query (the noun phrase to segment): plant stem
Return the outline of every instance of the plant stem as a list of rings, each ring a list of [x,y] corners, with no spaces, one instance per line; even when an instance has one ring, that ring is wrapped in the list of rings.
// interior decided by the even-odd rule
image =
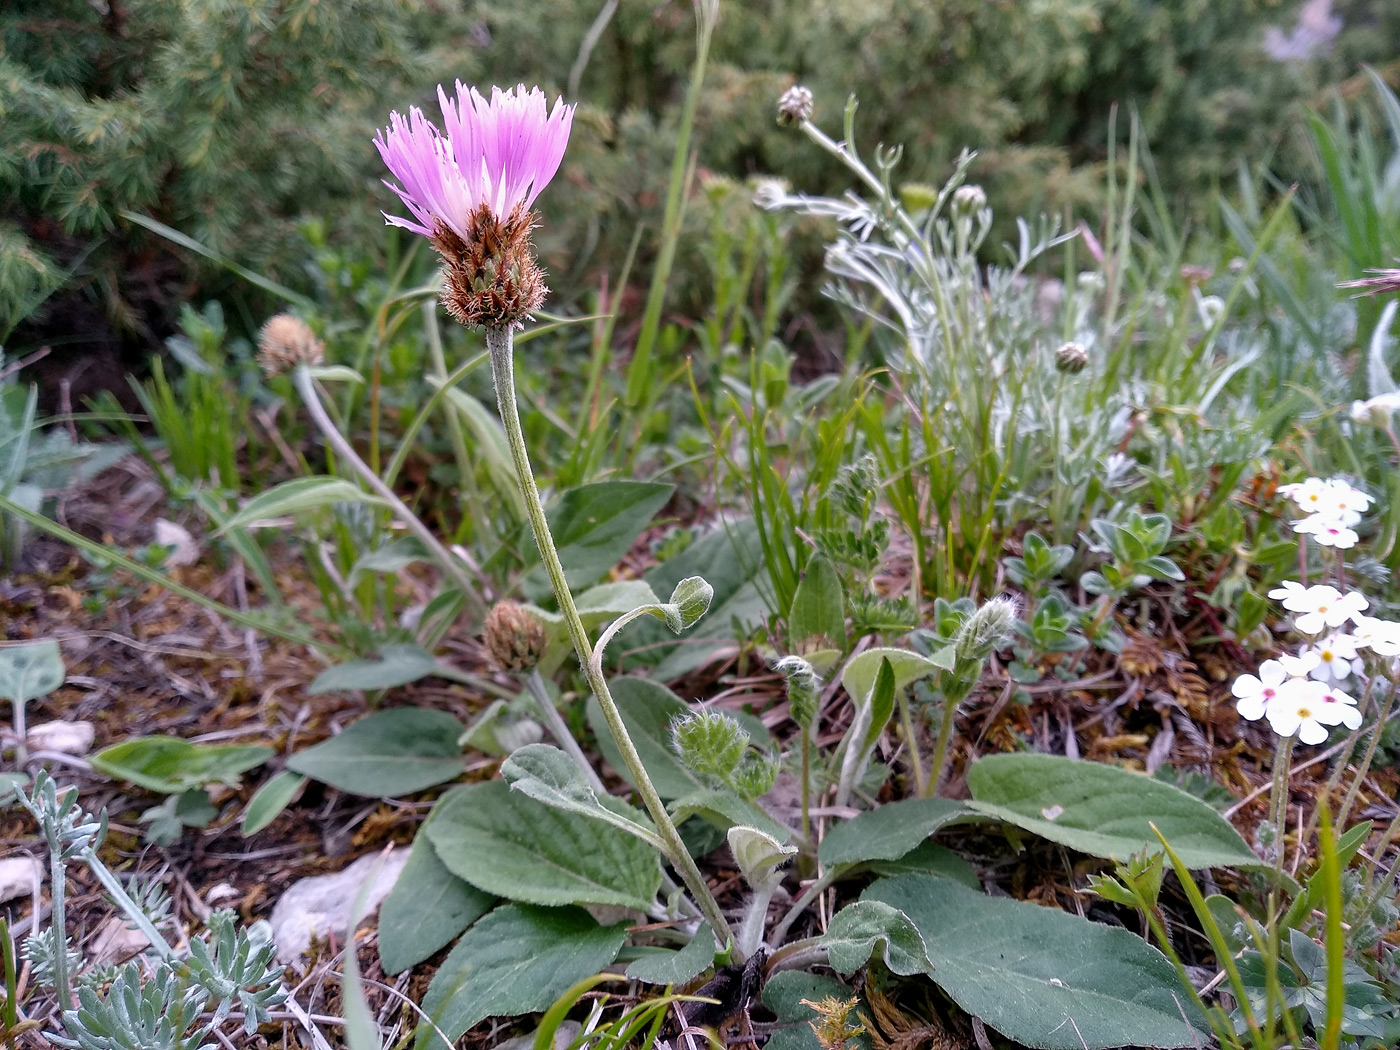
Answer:
[[[898,700],[900,711],[901,724],[910,752],[910,761],[914,776],[917,797],[928,797],[928,785],[917,741],[916,730],[913,722],[907,697],[901,690]]]
[[[1274,864],[1276,876],[1282,873],[1284,865],[1285,839],[1287,829],[1289,786],[1289,769],[1294,741],[1294,736],[1280,736],[1275,755],[1273,773],[1273,786],[1271,794],[1271,821],[1275,827]]]
[[[423,523],[361,458],[347,439],[337,428],[322,404],[311,374],[306,365],[299,365],[292,373],[293,381],[313,420],[329,445],[365,482],[373,492],[386,502],[393,513],[422,544],[463,595],[474,619],[483,620],[486,610],[475,583],[464,571],[459,560],[446,549]]]
[[[667,857],[685,883],[715,935],[733,937],[729,925],[656,790],[629,735],[601,669],[595,666],[590,643],[576,608],[549,527],[530,463],[517,407],[513,370],[513,332],[508,326],[486,329],[486,344],[490,356],[499,412],[534,535],[560,611],[586,678],[595,695],[630,775],[667,848]]]
[[[811,787],[811,730],[804,726],[802,730],[801,741],[802,810],[801,823],[801,831],[804,839],[811,841],[811,821],[810,817]]]
[[[526,687],[535,700],[546,728],[561,748],[574,761],[589,784],[597,794],[607,794],[606,788],[589,762],[548,694],[543,680],[537,670],[532,670],[526,680]]]
[[[927,794],[921,793],[922,797],[930,797],[935,794],[941,782],[957,708],[966,695],[970,688],[958,691],[955,685],[951,691],[945,691],[945,704],[928,780],[925,786]]]

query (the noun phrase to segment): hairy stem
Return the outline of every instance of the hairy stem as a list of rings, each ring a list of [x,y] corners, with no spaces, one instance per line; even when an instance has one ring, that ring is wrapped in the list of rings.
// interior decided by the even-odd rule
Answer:
[[[641,798],[667,848],[665,854],[686,885],[716,936],[732,936],[728,923],[652,783],[627,730],[600,668],[595,665],[591,644],[574,603],[549,527],[529,460],[516,402],[513,369],[513,334],[509,326],[486,329],[486,344],[490,355],[499,412],[534,535],[557,602],[584,673]]]

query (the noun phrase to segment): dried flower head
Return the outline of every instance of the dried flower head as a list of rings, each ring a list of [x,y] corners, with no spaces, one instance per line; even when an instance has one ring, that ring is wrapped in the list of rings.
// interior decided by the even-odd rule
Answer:
[[[813,111],[814,97],[811,90],[801,85],[794,85],[785,91],[780,98],[778,106],[778,123],[782,125],[799,125],[810,120]]]
[[[305,322],[292,314],[280,313],[268,320],[260,332],[258,362],[268,376],[284,375],[300,364],[317,365],[324,360],[324,345]]]
[[[1377,295],[1391,292],[1400,293],[1400,269],[1373,269],[1366,270],[1372,276],[1361,279],[1339,283],[1338,288],[1356,289],[1360,294]]]
[[[1086,348],[1080,343],[1071,341],[1063,344],[1056,352],[1056,368],[1063,373],[1070,374],[1076,374],[1084,370],[1090,362],[1090,357]]]
[[[495,605],[488,614],[484,629],[485,644],[494,661],[502,670],[513,673],[526,673],[534,669],[543,655],[547,642],[543,624],[523,606],[515,602],[505,601]]]
[[[416,106],[407,117],[392,112],[389,127],[376,135],[375,146],[400,185],[385,181],[409,210],[413,218],[385,215],[388,222],[428,237],[444,260],[444,304],[456,320],[470,327],[516,326],[543,303],[547,289],[529,237],[537,219],[530,207],[558,170],[568,140],[574,108],[557,99],[551,111],[540,88],[493,89],[490,100],[457,81],[455,101],[439,85],[438,94],[445,132],[439,130]]]
[[[1208,267],[1187,264],[1181,266],[1179,272],[1182,279],[1188,286],[1199,286],[1212,278],[1214,272]]]

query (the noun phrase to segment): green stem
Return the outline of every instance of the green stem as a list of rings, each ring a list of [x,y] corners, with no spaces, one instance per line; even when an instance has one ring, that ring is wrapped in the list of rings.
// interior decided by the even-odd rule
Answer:
[[[1274,863],[1276,877],[1281,874],[1284,866],[1285,840],[1287,829],[1289,789],[1289,770],[1294,742],[1294,736],[1280,736],[1275,755],[1271,801],[1271,820],[1274,825],[1276,837]]]
[[[917,741],[916,732],[907,698],[902,690],[898,699],[902,729],[910,751],[910,761],[914,776],[917,797],[928,797],[928,785]]]
[[[527,511],[546,572],[578,658],[633,781],[666,846],[667,858],[685,883],[716,936],[733,940],[729,925],[656,790],[631,739],[599,666],[595,665],[591,644],[576,608],[549,527],[530,463],[517,407],[513,370],[513,332],[508,326],[486,329],[486,345],[490,355],[498,407]]]
[[[461,561],[445,548],[422,522],[378,475],[361,458],[347,439],[334,424],[321,401],[311,374],[306,365],[300,365],[292,372],[292,379],[312,418],[328,444],[365,482],[372,491],[387,503],[394,515],[421,543],[456,587],[462,592],[468,608],[477,620],[484,619],[486,609],[475,584],[462,568]]]
[[[802,815],[801,820],[801,830],[804,839],[811,841],[811,820],[810,816],[811,800],[811,730],[803,726],[801,736]]]
[[[935,794],[941,782],[957,708],[962,699],[966,696],[967,690],[960,692],[945,692],[945,704],[928,780],[924,788],[928,794],[922,797],[927,797]]]

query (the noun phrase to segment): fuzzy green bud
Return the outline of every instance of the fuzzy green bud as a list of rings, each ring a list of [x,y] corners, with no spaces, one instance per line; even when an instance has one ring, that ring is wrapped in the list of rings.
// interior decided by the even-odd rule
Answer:
[[[1011,633],[1017,617],[1017,604],[1014,599],[1004,596],[999,596],[986,602],[962,624],[954,641],[956,655],[959,662],[967,661],[981,663],[1002,646]]]
[[[814,98],[812,90],[800,85],[795,85],[785,91],[778,102],[778,123],[786,126],[803,124],[810,119],[813,110]]]
[[[814,728],[819,711],[822,681],[808,661],[798,656],[788,656],[778,661],[774,668],[785,676],[791,716],[796,724],[808,733]]]
[[[952,201],[954,210],[963,213],[974,214],[987,207],[988,200],[985,192],[981,186],[974,184],[968,184],[959,187],[953,194]]]
[[[713,710],[700,710],[677,718],[671,725],[672,747],[678,756],[696,772],[729,782],[742,762],[750,742],[749,735],[734,718],[722,712]]]

